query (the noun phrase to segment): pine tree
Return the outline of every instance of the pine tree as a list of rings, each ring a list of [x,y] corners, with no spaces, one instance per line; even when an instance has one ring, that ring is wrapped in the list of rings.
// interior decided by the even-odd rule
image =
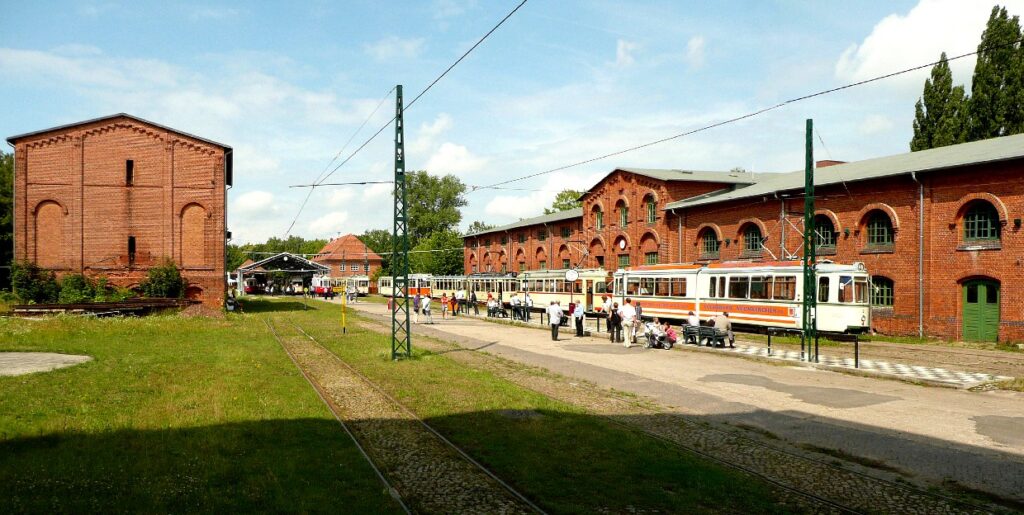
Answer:
[[[970,122],[968,138],[972,141],[1007,135],[1015,127],[1021,114],[1013,111],[1020,108],[1020,94],[1017,77],[1020,73],[1020,45],[1014,43],[1022,37],[1018,16],[1010,17],[1005,8],[997,5],[993,8],[978,48],[979,52],[973,76],[971,98],[968,105]]]
[[[916,151],[959,143],[966,141],[967,132],[966,115],[966,100],[963,86],[953,86],[952,74],[948,64],[946,54],[942,52],[940,60],[932,69],[930,78],[926,80],[922,96],[915,105],[914,133],[910,146],[912,151]]]

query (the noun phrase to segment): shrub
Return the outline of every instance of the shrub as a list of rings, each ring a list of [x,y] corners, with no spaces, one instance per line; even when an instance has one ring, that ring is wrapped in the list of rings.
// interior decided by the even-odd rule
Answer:
[[[175,298],[180,298],[184,295],[185,285],[178,268],[174,262],[168,258],[160,265],[150,269],[145,280],[140,284],[140,288],[145,296],[150,297]]]
[[[14,293],[25,303],[45,303],[56,302],[59,296],[60,288],[52,271],[42,269],[33,263],[17,263],[12,266],[12,286]]]
[[[60,303],[72,303],[91,302],[95,294],[95,286],[89,278],[81,274],[71,274],[64,276],[60,282],[60,291],[58,299]]]

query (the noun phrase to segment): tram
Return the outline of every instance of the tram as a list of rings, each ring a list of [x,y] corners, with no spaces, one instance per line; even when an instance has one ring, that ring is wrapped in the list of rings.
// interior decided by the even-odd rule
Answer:
[[[683,321],[691,310],[702,320],[727,312],[734,323],[748,326],[801,328],[803,282],[802,267],[799,261],[774,262],[730,262],[705,265],[693,264],[670,264],[633,267],[616,271],[614,275],[614,301],[620,304],[628,297],[641,304],[645,315]],[[817,298],[816,318],[818,331],[838,333],[863,333],[870,328],[869,277],[863,263],[841,264],[826,261],[816,264]]]
[[[335,278],[331,279],[331,287],[336,294],[342,294],[350,289],[354,289],[358,296],[366,296],[369,292],[369,287],[370,283],[369,276],[362,275],[360,276],[350,276]]]
[[[507,302],[512,293],[518,290],[519,283],[514,273],[476,273],[465,277],[467,293],[476,291],[478,302],[484,302],[489,296]]]
[[[429,274],[410,274],[408,277],[409,282],[407,296],[415,296],[417,293],[423,296],[431,295],[431,280],[432,276]],[[391,276],[381,276],[378,280],[378,292],[383,296],[388,297],[392,297],[394,293],[393,281]]]
[[[563,310],[567,312],[570,303],[582,303],[588,311],[598,310],[602,309],[602,297],[611,295],[611,275],[605,269],[577,269],[578,278],[571,282],[566,280],[566,270],[548,270],[523,272],[519,274],[519,292],[529,293],[534,306],[547,306],[553,301],[559,302]]]

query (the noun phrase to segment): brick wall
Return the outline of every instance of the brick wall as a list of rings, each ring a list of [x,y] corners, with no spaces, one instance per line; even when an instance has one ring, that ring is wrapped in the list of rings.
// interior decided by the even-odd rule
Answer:
[[[178,263],[189,286],[187,294],[215,307],[222,304],[225,291],[224,259],[225,245],[225,150],[221,147],[123,116],[22,138],[15,142],[15,209],[16,259],[33,261],[62,273],[76,272],[109,277],[112,284],[134,288],[144,279],[148,268],[167,256]],[[126,185],[127,160],[133,162],[132,185]],[[134,255],[129,254],[129,238],[134,238]]]

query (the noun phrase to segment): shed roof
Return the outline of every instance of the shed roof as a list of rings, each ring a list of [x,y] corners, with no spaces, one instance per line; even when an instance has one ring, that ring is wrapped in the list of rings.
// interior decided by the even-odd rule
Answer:
[[[667,181],[710,182],[733,184],[752,184],[758,181],[760,175],[747,172],[717,171],[700,171],[673,169],[624,168],[617,168],[613,171],[623,171],[660,180]]]
[[[126,113],[115,114],[53,127],[8,137],[7,141],[12,144],[18,140],[51,132],[56,132],[83,125],[120,118],[125,118],[156,127],[219,147],[226,150],[233,150],[230,146],[205,138],[160,124]]]
[[[304,273],[327,273],[331,270],[328,266],[313,262],[303,257],[286,252],[282,252],[246,266],[239,267],[238,271],[245,273],[257,271],[262,272],[281,272]]]
[[[572,209],[521,220],[507,225],[496,227],[464,236],[465,237],[474,237],[486,234],[505,231],[538,224],[551,223],[575,218],[582,217],[583,213],[583,207]]]
[[[815,186],[821,186],[898,176],[913,173],[925,173],[972,165],[1024,158],[1024,134],[1014,135],[871,159],[834,165],[818,169],[815,174]],[[666,204],[666,210],[684,208],[773,194],[777,192],[804,188],[804,170],[792,172],[773,174],[768,173],[758,174],[759,181],[752,185],[732,190],[722,190]]]

